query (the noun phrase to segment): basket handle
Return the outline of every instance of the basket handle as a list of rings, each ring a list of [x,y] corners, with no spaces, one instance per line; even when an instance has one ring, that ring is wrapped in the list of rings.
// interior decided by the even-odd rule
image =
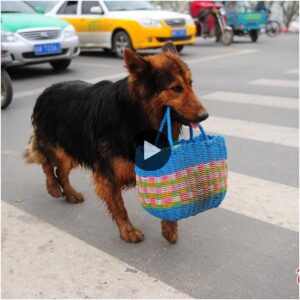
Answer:
[[[155,140],[155,145],[157,145],[159,139],[162,132],[164,128],[166,123],[167,123],[168,140],[170,144],[172,150],[174,145],[172,135],[171,119],[170,108],[168,105],[166,108],[166,111],[162,120],[160,126],[158,133]]]
[[[167,123],[168,139],[172,150],[174,145],[172,136],[171,117],[171,110],[169,106],[167,106],[166,109],[166,111],[162,120],[159,128],[158,133],[155,140],[155,145],[157,145],[159,139],[162,132],[164,128],[166,123]],[[200,133],[201,133],[205,140],[208,140],[208,138],[205,131],[203,127],[199,124]],[[189,128],[190,140],[192,140],[194,136],[193,133],[193,129],[191,125],[189,125]]]
[[[209,140],[205,131],[203,127],[199,124],[200,133],[204,138],[205,140]],[[189,127],[190,140],[194,139],[193,138],[193,128],[190,124]]]

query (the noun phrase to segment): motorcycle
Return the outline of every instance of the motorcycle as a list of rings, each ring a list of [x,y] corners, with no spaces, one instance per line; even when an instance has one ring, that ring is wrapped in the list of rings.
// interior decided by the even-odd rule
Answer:
[[[5,66],[11,62],[12,60],[11,56],[8,51],[1,49],[1,109],[4,109],[9,106],[12,100],[13,95],[13,91],[12,84],[10,77],[6,70]]]
[[[227,25],[226,14],[222,4],[217,2],[209,1],[193,1],[190,5],[190,13],[194,19],[196,25],[197,31],[197,36],[200,36],[204,38],[211,37],[216,37],[216,42],[220,42],[224,45],[231,45],[233,38],[233,32],[231,27]]]

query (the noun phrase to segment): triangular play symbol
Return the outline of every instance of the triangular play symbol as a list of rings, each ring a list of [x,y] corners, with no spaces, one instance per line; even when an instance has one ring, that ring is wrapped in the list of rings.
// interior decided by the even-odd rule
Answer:
[[[146,160],[151,157],[155,155],[161,151],[161,149],[155,146],[147,141],[144,141],[144,160]]]

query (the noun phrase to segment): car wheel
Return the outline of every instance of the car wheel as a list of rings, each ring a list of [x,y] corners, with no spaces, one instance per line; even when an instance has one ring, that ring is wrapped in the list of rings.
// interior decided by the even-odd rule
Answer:
[[[8,75],[6,70],[2,70],[1,68],[1,109],[3,109],[5,108],[11,103],[13,94],[12,85],[9,75]]]
[[[128,34],[124,31],[119,31],[114,34],[112,42],[112,48],[116,56],[120,58],[123,58],[123,52],[124,48],[128,48],[133,50],[133,48],[131,40]]]
[[[63,60],[59,60],[51,61],[50,64],[54,69],[55,70],[64,70],[70,65],[71,61],[71,59],[61,59]]]
[[[258,30],[251,30],[249,34],[250,34],[250,39],[251,37],[252,42],[256,42],[258,38],[259,32],[258,34]]]
[[[184,48],[184,45],[179,45],[175,46],[178,53],[181,53]]]

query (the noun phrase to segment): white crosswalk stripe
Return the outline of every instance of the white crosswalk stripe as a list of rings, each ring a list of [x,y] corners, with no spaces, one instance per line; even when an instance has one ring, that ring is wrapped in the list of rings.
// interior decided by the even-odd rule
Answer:
[[[298,75],[299,73],[299,69],[292,69],[285,72],[287,74],[294,74]]]
[[[255,80],[251,82],[250,83],[250,84],[257,85],[266,86],[279,87],[294,88],[298,88],[299,86],[299,81],[291,80],[270,79],[265,79],[263,78],[261,79]]]
[[[205,129],[210,132],[221,133],[225,135],[263,142],[278,144],[286,146],[294,147],[298,147],[299,143],[299,131],[297,128],[285,127],[274,125],[252,122],[234,119],[225,118],[219,117],[215,117],[211,116],[205,122]]]
[[[282,184],[277,183],[233,172],[229,172],[228,184],[229,186],[227,195],[221,206],[226,209],[244,215],[291,230],[298,231],[299,229],[299,222],[298,213],[299,209],[298,192],[298,188],[292,187]]]
[[[299,109],[299,99],[294,98],[282,97],[270,96],[254,94],[241,93],[222,91],[216,92],[204,95],[200,98],[217,101],[233,103],[248,104],[252,105],[265,106],[276,107],[288,109]]]
[[[98,77],[87,79],[85,81],[93,84],[103,80],[116,80],[127,76],[129,74],[124,72],[123,72],[121,73],[114,74],[108,75],[106,75]],[[15,99],[27,97],[32,96],[38,96],[41,92],[42,94],[43,90],[47,87],[42,87],[44,88],[32,89],[27,91],[19,92],[14,93],[13,98]]]
[[[57,228],[42,221],[20,210],[9,204],[2,202],[2,216],[4,239],[2,253],[4,259],[2,265],[2,271],[5,275],[2,279],[2,298],[30,298],[55,298],[64,299],[103,298],[160,298],[164,299],[183,298],[190,298],[189,296],[169,286],[157,279],[82,241]],[[22,245],[20,248],[15,245]],[[12,273],[11,270],[18,270]]]

